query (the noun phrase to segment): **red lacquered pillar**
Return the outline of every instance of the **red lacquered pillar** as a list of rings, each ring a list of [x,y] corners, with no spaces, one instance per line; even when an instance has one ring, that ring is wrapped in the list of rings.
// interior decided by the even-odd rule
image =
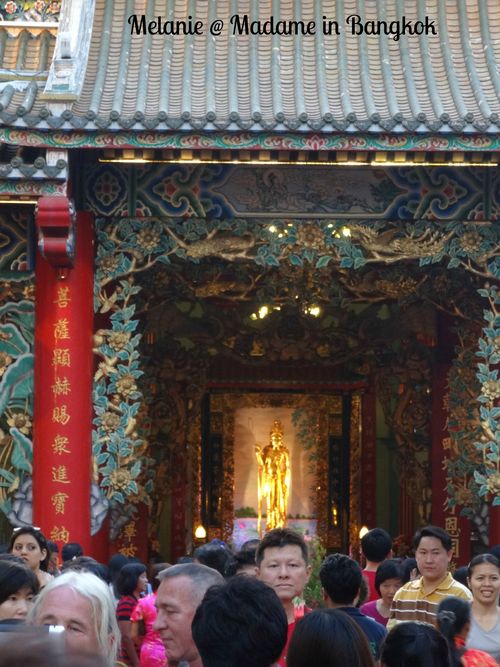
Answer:
[[[490,506],[490,517],[489,540],[489,545],[494,546],[500,544],[500,506]]]
[[[363,474],[361,495],[362,499],[362,523],[371,529],[376,526],[376,403],[375,386],[373,376],[370,376],[369,386],[362,397],[362,476]]]
[[[89,213],[72,213],[70,202],[64,197],[42,197],[39,202],[36,219],[40,251],[37,256],[36,269],[35,374],[33,479],[33,524],[40,526],[45,535],[58,543],[79,542],[86,553],[90,553],[90,494],[91,472],[93,284],[93,219]]]

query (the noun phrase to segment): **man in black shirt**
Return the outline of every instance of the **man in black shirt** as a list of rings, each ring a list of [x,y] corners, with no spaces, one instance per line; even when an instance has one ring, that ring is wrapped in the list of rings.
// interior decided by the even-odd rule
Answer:
[[[323,589],[326,606],[330,608],[337,608],[347,614],[356,622],[367,637],[374,658],[378,660],[380,646],[386,634],[386,630],[384,626],[360,612],[356,605],[362,582],[362,570],[357,562],[345,555],[336,553],[326,557],[321,566],[319,574]]]

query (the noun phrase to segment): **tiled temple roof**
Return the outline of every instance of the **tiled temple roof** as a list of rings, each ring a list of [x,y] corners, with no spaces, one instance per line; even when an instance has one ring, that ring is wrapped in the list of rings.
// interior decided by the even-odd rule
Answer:
[[[500,132],[500,0],[253,0],[96,0],[91,44],[84,85],[77,101],[67,101],[65,110],[51,111],[37,89],[13,90],[11,94],[0,93],[0,124],[35,128],[131,130],[181,131],[202,130],[345,133],[370,132],[398,133],[416,132],[445,133],[496,133]],[[316,22],[316,36],[233,35],[229,17],[236,14],[262,20],[286,21],[296,19]],[[389,35],[352,35],[345,19],[354,13],[366,20],[393,22],[404,17],[413,23],[419,20],[433,21],[439,34],[404,36],[397,41]],[[148,12],[148,19],[181,20],[189,15],[203,23],[203,35],[131,35],[128,17]],[[322,35],[322,16],[338,22],[341,34]],[[209,26],[214,19],[225,21],[220,36],[211,36]]]
[[[15,123],[32,110],[45,84],[52,59],[56,40],[56,30],[31,26],[21,27],[4,25],[0,29],[0,117],[2,122],[6,124]]]

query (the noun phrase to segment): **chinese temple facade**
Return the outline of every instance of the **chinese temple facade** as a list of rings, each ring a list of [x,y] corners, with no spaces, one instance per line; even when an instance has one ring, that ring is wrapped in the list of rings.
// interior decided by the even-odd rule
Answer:
[[[391,0],[322,0],[317,2],[149,0],[65,0],[53,2],[0,2],[0,541],[7,541],[11,526],[35,524],[58,543],[77,542],[102,561],[115,551],[142,557],[157,550],[170,562],[193,548],[196,529],[236,544],[256,534],[258,475],[255,451],[267,446],[273,423],[280,422],[280,444],[291,462],[287,522],[319,538],[327,549],[357,553],[361,526],[383,526],[395,536],[398,553],[405,554],[414,528],[430,522],[445,526],[453,538],[457,563],[500,541],[500,381],[497,374],[500,361],[500,14],[497,0],[430,0],[414,3]],[[407,34],[382,34],[404,24],[415,27]]]

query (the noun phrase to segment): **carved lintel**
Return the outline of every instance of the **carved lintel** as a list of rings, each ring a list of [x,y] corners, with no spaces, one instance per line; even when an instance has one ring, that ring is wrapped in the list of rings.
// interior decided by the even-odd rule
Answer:
[[[75,224],[75,212],[73,204],[67,197],[55,196],[48,196],[39,198],[35,217],[38,236],[38,248],[47,261],[56,269],[73,267],[75,242],[74,236]]]

